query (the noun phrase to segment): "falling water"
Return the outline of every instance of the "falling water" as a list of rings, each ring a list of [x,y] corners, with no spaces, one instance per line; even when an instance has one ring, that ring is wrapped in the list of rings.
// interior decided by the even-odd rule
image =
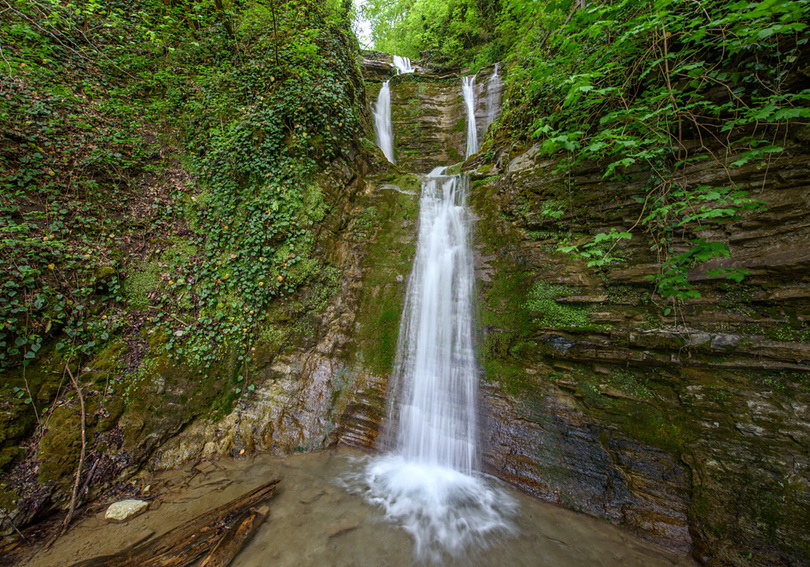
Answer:
[[[444,168],[436,168],[424,181],[420,209],[420,230],[417,252],[408,289],[400,333],[403,338],[400,347],[397,374],[402,378],[406,403],[401,409],[399,420],[399,439],[402,454],[406,460],[428,465],[449,467],[471,475],[475,463],[477,375],[472,340],[473,263],[469,245],[465,177],[444,175]]]
[[[388,160],[392,163],[396,163],[394,153],[393,131],[391,117],[391,101],[389,81],[385,81],[379,93],[374,109],[374,123],[376,142]]]
[[[397,69],[399,73],[404,74],[409,73],[413,73],[414,71],[409,58],[396,55],[393,56],[394,65]]]
[[[466,158],[478,152],[478,142],[475,111],[475,75],[462,77],[462,91],[466,109],[467,119],[467,133]]]
[[[469,238],[470,214],[466,206],[467,178],[461,175],[447,176],[444,168],[437,168],[423,181],[416,256],[409,282],[401,324],[395,372],[396,394],[401,404],[392,413],[399,418],[395,451],[372,461],[366,472],[366,495],[369,500],[382,506],[391,520],[401,524],[415,539],[417,557],[440,562],[443,552],[458,557],[476,545],[486,546],[486,538],[495,532],[510,531],[514,502],[500,491],[492,488],[477,474],[476,398],[478,378],[473,345],[473,264]]]
[[[492,74],[487,84],[486,92],[485,107],[486,113],[485,122],[482,126],[482,131],[486,132],[489,127],[495,120],[500,109],[502,85],[502,80],[499,74],[499,68],[500,64],[496,63]]]

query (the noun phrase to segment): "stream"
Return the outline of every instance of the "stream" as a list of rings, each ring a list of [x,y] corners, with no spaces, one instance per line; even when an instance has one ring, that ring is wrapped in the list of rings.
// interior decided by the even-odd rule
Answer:
[[[103,519],[105,508],[99,505],[83,516],[49,551],[40,550],[19,564],[26,567],[65,567],[84,559],[113,552],[153,531],[156,536],[273,478],[282,478],[275,496],[268,501],[269,515],[254,537],[231,564],[235,567],[371,566],[424,564],[414,559],[413,537],[385,519],[382,509],[367,502],[363,494],[353,489],[353,478],[367,466],[372,457],[358,450],[340,448],[320,452],[282,457],[262,455],[240,460],[220,458],[141,479],[154,498],[150,510],[122,524],[109,524]],[[605,566],[644,567],[694,565],[691,560],[654,547],[605,522],[537,500],[491,478],[487,480],[519,506],[513,534],[487,538],[474,555],[458,558],[442,557],[441,566]]]

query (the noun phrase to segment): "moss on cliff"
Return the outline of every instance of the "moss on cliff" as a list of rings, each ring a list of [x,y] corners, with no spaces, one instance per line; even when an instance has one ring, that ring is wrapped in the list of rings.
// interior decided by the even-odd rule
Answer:
[[[367,267],[363,275],[363,290],[357,322],[356,338],[357,346],[354,356],[357,362],[378,375],[388,375],[393,367],[407,280],[415,248],[415,228],[418,215],[420,179],[413,175],[390,175],[377,178],[378,188],[369,199],[376,211],[374,229],[364,263]]]

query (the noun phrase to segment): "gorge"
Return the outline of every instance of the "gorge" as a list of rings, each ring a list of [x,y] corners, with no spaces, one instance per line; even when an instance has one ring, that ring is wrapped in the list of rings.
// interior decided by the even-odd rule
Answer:
[[[142,14],[88,12],[89,29],[65,6],[13,2],[3,21],[3,194],[2,379],[2,508],[5,561],[54,559],[25,549],[41,521],[67,510],[75,491],[84,514],[63,538],[78,542],[97,505],[115,496],[152,498],[147,489],[180,470],[211,484],[211,507],[279,470],[289,475],[290,491],[276,500],[288,547],[277,558],[292,564],[311,553],[322,562],[368,550],[368,560],[408,564],[414,557],[451,564],[469,550],[518,565],[546,552],[548,564],[603,560],[612,564],[801,565],[810,560],[810,407],[808,163],[806,5],[781,1],[729,7],[706,2],[706,15],[662,2],[657,11],[627,2],[560,3],[528,24],[504,8],[497,33],[476,21],[442,43],[415,51],[409,40],[428,36],[429,20],[401,18],[396,54],[358,50],[346,16],[325,4],[205,7],[143,2]],[[467,522],[449,505],[433,518],[424,512],[436,502],[398,507],[421,479],[440,476],[402,463],[418,463],[464,473],[479,483],[455,490],[482,521],[437,539],[432,528]],[[238,564],[257,564],[274,546],[272,516]],[[442,381],[417,385],[409,380],[442,376],[464,385],[463,401],[450,402]],[[138,522],[172,511],[188,495],[177,488]],[[602,537],[611,543],[588,550],[577,539]],[[432,213],[448,222],[431,237]],[[371,545],[391,536],[392,555]],[[293,518],[305,513],[313,535]],[[160,20],[162,33],[145,33]]]

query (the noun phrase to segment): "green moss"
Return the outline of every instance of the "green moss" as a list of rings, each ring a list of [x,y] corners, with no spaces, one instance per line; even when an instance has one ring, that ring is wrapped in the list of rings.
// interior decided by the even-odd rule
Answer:
[[[159,265],[155,262],[145,262],[130,269],[129,275],[124,281],[124,291],[129,300],[130,306],[134,309],[145,309],[149,304],[148,293],[156,289],[160,280],[159,273]]]
[[[670,408],[666,412],[652,405],[622,399],[621,408],[616,414],[620,417],[614,418],[622,430],[632,437],[650,445],[660,448],[674,455],[680,455],[688,444],[695,439],[696,433],[686,416]]]
[[[361,240],[366,240],[376,227],[377,215],[377,210],[375,206],[371,206],[364,209],[354,221],[351,228],[354,238]]]
[[[128,299],[131,309],[146,309],[150,304],[149,294],[161,288],[161,274],[165,273],[170,277],[180,271],[179,267],[183,265],[196,254],[196,248],[189,242],[182,238],[176,237],[169,240],[167,248],[147,261],[135,261],[129,268],[129,273],[123,283],[124,292]],[[178,306],[183,309],[191,307],[186,293],[185,302]]]
[[[494,175],[485,177],[481,179],[474,180],[471,185],[471,191],[474,192],[482,186],[490,183],[500,178],[502,176],[500,175]]]
[[[377,221],[375,231],[369,236],[370,243],[364,263],[366,269],[363,279],[363,293],[358,314],[356,338],[358,347],[354,355],[362,365],[377,374],[387,374],[393,368],[405,291],[405,279],[410,271],[415,245],[415,231],[418,212],[418,178],[410,175],[380,179],[386,183],[394,183],[404,191],[413,192],[413,195],[394,191],[377,191],[373,196],[373,207]]]
[[[566,286],[550,284],[543,282],[536,282],[530,290],[526,303],[526,308],[531,311],[537,313],[542,324],[552,327],[584,327],[590,324],[589,308],[578,305],[559,303],[555,299],[574,295],[574,290]]]
[[[47,430],[40,443],[38,457],[40,461],[39,476],[39,482],[43,484],[50,482],[55,482],[65,487],[70,486],[70,477],[75,471],[78,461],[81,448],[81,421],[78,409],[78,403],[73,407],[62,407],[56,408],[49,418]]]
[[[493,383],[497,383],[507,392],[512,395],[522,399],[526,396],[536,392],[537,385],[533,377],[526,373],[523,369],[519,367],[512,361],[504,360],[496,355],[489,354],[487,350],[491,345],[485,344],[484,348],[485,356],[482,357],[482,365],[484,369],[484,379],[488,382]]]
[[[616,389],[640,399],[646,400],[652,398],[653,395],[648,386],[648,377],[640,371],[635,371],[625,368],[614,368],[611,372],[611,374],[606,383]]]

